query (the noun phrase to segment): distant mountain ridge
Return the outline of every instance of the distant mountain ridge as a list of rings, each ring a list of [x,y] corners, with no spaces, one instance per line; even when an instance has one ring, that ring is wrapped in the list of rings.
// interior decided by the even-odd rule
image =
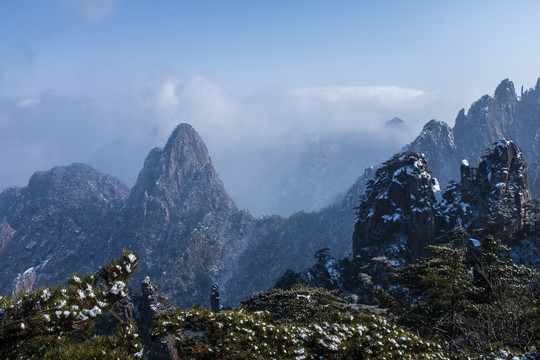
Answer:
[[[256,219],[247,212],[239,210],[227,194],[213,167],[204,142],[189,124],[181,124],[172,133],[164,148],[155,148],[148,154],[135,186],[130,190],[119,181],[83,164],[75,164],[35,174],[26,188],[12,188],[0,193],[0,290],[8,294],[15,289],[32,288],[62,281],[72,272],[93,270],[125,249],[136,251],[141,255],[140,277],[150,275],[159,285],[162,293],[179,305],[188,306],[196,302],[208,303],[211,283],[220,282],[223,300],[236,304],[253,292],[269,288],[287,268],[302,268],[310,265],[312,253],[322,247],[331,247],[336,256],[343,256],[350,251],[353,226],[353,207],[363,190],[361,181],[337,204],[318,213],[299,213],[289,218],[274,216]]]
[[[180,306],[188,306],[196,302],[208,305],[211,283],[219,282],[224,304],[235,304],[256,292],[270,288],[288,268],[298,272],[313,265],[313,254],[319,249],[330,248],[333,256],[343,258],[353,250],[353,233],[357,217],[355,211],[368,182],[375,174],[374,168],[368,168],[363,176],[332,205],[316,212],[299,212],[289,217],[269,216],[256,219],[246,211],[239,210],[226,192],[213,166],[204,142],[189,124],[179,124],[163,148],[155,148],[148,155],[134,187],[130,190],[119,181],[82,164],[75,164],[34,174],[27,187],[7,189],[0,194],[0,292],[9,293],[13,290],[60,282],[74,271],[86,272],[119,255],[122,249],[129,249],[141,255],[139,278],[149,275],[157,282],[163,294]],[[493,97],[486,96],[474,104],[466,115],[462,110],[453,129],[443,122],[431,121],[407,150],[425,153],[402,160],[427,169],[427,162],[437,178],[442,177],[446,185],[453,179],[462,179],[459,165],[464,157],[470,160],[470,166],[477,167],[486,145],[490,147],[494,137],[510,133],[522,138],[533,153],[527,170],[533,196],[540,168],[534,140],[540,136],[538,105],[540,101],[540,85],[523,93],[518,100],[511,82],[504,80]],[[459,212],[462,207],[455,203],[451,214],[416,211],[405,214],[419,225],[415,231],[426,232],[409,237],[420,239],[428,235],[430,221],[444,221],[446,215],[464,222],[471,214]],[[437,201],[437,185],[428,171],[417,173],[424,181],[413,194],[418,204],[408,209],[422,209],[422,200]],[[377,208],[380,219],[392,220],[398,208],[388,202],[381,201]],[[488,180],[484,190],[503,183],[505,191],[519,182],[519,175],[510,181]],[[512,213],[518,192],[512,192],[513,200],[502,202],[504,211]],[[354,241],[355,256],[370,244],[367,239]],[[418,241],[415,245],[410,242],[405,250],[420,254],[423,242]],[[372,235],[379,226],[376,222],[363,230]],[[471,183],[488,176],[479,177],[480,168]],[[521,151],[515,150],[511,158],[519,158]],[[466,132],[463,126],[470,126],[473,130]],[[504,166],[496,171],[504,175]],[[524,131],[528,125],[535,131]]]
[[[13,282],[17,275],[33,266],[36,276],[34,285],[38,286],[57,281],[75,271],[86,272],[94,270],[103,262],[104,258],[112,258],[114,254],[106,254],[114,248],[111,229],[117,229],[121,223],[120,214],[121,208],[129,193],[129,189],[116,179],[100,173],[87,165],[77,163],[64,167],[57,167],[45,172],[37,172],[31,178],[27,187],[7,189],[0,194],[0,287],[4,293],[10,293],[15,286]]]
[[[468,160],[472,166],[477,166],[481,158],[491,146],[502,138],[510,139],[516,142],[527,156],[531,191],[535,197],[540,197],[540,77],[534,87],[522,92],[519,97],[516,93],[514,85],[509,79],[503,80],[497,87],[493,96],[485,95],[471,105],[466,113],[464,108],[459,111],[453,129],[444,122],[433,120],[427,123],[418,137],[403,149],[425,154],[431,168],[443,186],[447,185],[450,180],[459,180],[459,170],[452,166],[464,159]]]

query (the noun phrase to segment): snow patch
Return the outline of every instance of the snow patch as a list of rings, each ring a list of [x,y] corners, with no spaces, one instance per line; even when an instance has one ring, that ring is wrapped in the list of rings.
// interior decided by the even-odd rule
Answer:
[[[133,253],[129,253],[127,256],[130,262],[133,263],[137,260],[137,258]]]
[[[394,214],[390,216],[391,215],[384,215],[380,217],[386,222],[387,221],[391,221],[395,222],[400,219],[401,215],[402,214],[396,213],[394,213]]]
[[[432,181],[431,188],[434,195],[437,203],[438,203],[442,202],[443,198],[439,182],[438,181],[436,178],[432,178]]]
[[[481,245],[479,240],[473,238],[469,238],[469,241],[471,241],[473,245],[473,246],[478,247]]]

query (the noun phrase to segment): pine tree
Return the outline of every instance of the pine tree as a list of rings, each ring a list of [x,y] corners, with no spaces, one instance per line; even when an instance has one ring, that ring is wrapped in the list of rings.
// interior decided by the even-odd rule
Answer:
[[[428,334],[434,332],[452,342],[461,334],[466,312],[470,304],[470,298],[475,292],[473,278],[467,270],[465,253],[465,249],[440,246],[429,246],[425,249],[432,254],[430,258],[421,260],[418,264],[409,265],[399,270],[398,277],[401,284],[409,288],[411,306],[403,318],[405,322]]]
[[[532,344],[540,342],[540,331],[539,294],[538,287],[533,286],[539,275],[538,271],[515,263],[502,257],[510,250],[499,240],[488,234],[482,242],[482,246],[473,253],[475,285],[481,290],[476,298],[474,320],[468,323],[471,344],[475,347],[488,349],[494,344],[500,344],[513,347],[522,350],[527,350]]]
[[[133,322],[120,323],[115,333],[109,336],[96,336],[94,327],[95,321],[112,309],[114,305],[127,296],[127,280],[137,268],[138,255],[125,251],[120,259],[115,260],[102,267],[97,273],[90,273],[85,275],[75,274],[70,277],[67,285],[52,286],[34,291],[19,292],[16,298],[0,297],[0,358],[51,359],[91,359],[95,358],[106,359],[125,359],[143,356],[143,347],[138,337],[136,327]]]

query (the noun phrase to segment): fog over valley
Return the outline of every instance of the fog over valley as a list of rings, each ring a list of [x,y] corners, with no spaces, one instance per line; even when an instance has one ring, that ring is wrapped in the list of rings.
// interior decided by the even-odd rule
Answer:
[[[507,77],[526,89],[533,86],[537,73],[533,59],[538,58],[537,21],[508,4],[466,4],[466,13],[459,4],[429,5],[346,3],[337,6],[303,1],[287,5],[288,12],[275,5],[245,5],[167,3],[155,8],[143,2],[56,0],[49,5],[33,2],[27,6],[8,1],[0,5],[0,159],[0,188],[26,185],[33,172],[76,162],[87,163],[133,186],[147,154],[154,146],[161,146],[178,123],[190,123],[204,139],[216,168],[226,188],[238,206],[258,215],[277,213],[287,215],[300,210],[314,210],[330,203],[336,195],[349,187],[368,165],[379,163],[413,140],[428,120],[437,119],[453,125],[457,113],[484,94],[491,94],[498,83]],[[504,31],[500,23],[514,23],[513,32]],[[520,48],[515,33],[530,46]],[[397,116],[404,122],[388,122]],[[457,18],[463,26],[455,27]]]

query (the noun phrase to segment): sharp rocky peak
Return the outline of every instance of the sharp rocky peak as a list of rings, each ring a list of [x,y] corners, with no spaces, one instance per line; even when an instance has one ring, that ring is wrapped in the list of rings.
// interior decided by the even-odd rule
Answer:
[[[452,129],[447,123],[433,119],[425,124],[422,131],[413,144],[409,145],[410,146],[414,144],[414,147],[427,147],[442,146],[450,148],[454,148],[454,138]],[[410,149],[411,151],[415,151],[415,149]]]
[[[512,140],[500,139],[482,160],[477,168],[470,165],[466,159],[461,162],[461,185],[451,183],[443,195],[437,182],[428,169],[424,156],[411,152],[396,155],[379,169],[374,180],[368,184],[366,193],[358,210],[358,217],[353,238],[353,249],[354,255],[367,262],[371,257],[383,255],[396,262],[410,261],[422,256],[424,247],[435,242],[446,241],[443,235],[457,227],[473,230],[485,227],[485,220],[488,216],[503,225],[499,228],[490,229],[497,236],[504,234],[509,239],[517,235],[530,233],[535,225],[537,210],[531,196],[525,162],[520,149]]]
[[[208,211],[219,208],[223,208],[236,212],[236,206],[226,193],[222,183],[214,169],[206,147],[198,133],[189,124],[180,124],[172,133],[163,149],[155,148],[150,152],[146,159],[137,181],[130,195],[129,203],[137,206],[149,202],[148,198],[154,198],[166,212],[165,216],[168,217],[169,209],[183,205],[187,210]]]
[[[130,239],[132,248],[141,254],[141,272],[155,278],[164,294],[184,305],[199,302],[205,291],[205,285],[212,282],[212,278],[237,249],[251,218],[246,212],[239,211],[226,192],[222,183],[212,165],[206,146],[196,131],[189,124],[181,124],[174,131],[163,148],[155,148],[149,153],[137,181],[130,194],[122,215],[125,227],[120,235],[121,239]]]
[[[181,167],[184,171],[186,167],[200,167],[211,166],[211,161],[206,146],[201,138],[191,125],[184,123],[177,126],[170,136],[163,150],[163,157],[165,164],[166,175],[173,176]]]
[[[353,238],[353,254],[367,260],[379,253],[381,246],[386,247],[383,254],[391,259],[398,261],[402,259],[410,260],[421,255],[425,244],[425,238],[435,238],[435,205],[443,199],[437,179],[433,177],[429,169],[424,155],[411,152],[406,152],[396,155],[379,169],[376,174],[375,180],[368,183],[365,196],[358,210],[358,217]]]
[[[516,91],[515,90],[514,83],[507,78],[502,81],[498,86],[495,91],[494,95],[495,99],[501,103],[506,103],[515,102],[517,99]]]
[[[478,168],[476,178],[476,190],[474,186],[475,179],[468,179],[467,183],[471,183],[471,188],[467,189],[468,186],[464,186],[462,190],[466,190],[471,194],[486,202],[487,209],[483,210],[495,215],[502,214],[512,218],[519,219],[523,216],[522,211],[524,205],[531,201],[532,198],[528,180],[527,167],[520,148],[511,140],[502,139],[494,145],[493,151],[484,156]],[[462,185],[464,181],[463,173],[466,167],[462,164]]]

